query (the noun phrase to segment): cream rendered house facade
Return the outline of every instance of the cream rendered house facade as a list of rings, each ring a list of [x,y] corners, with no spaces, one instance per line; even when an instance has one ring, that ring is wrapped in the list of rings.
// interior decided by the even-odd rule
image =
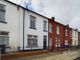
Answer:
[[[72,46],[78,46],[78,33],[77,28],[75,31],[73,28],[72,33]]]
[[[48,18],[45,17],[39,14],[27,9],[20,6],[9,1],[5,0],[0,0],[0,43],[1,41],[0,45],[7,45],[5,46],[9,48],[6,48],[6,51],[12,51],[25,50],[40,49],[47,49],[48,43]]]

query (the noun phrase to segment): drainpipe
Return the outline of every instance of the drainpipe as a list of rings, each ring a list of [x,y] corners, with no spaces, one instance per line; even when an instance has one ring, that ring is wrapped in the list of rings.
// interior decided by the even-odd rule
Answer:
[[[25,29],[25,9],[23,9],[23,52],[24,50],[25,46],[24,48],[25,44],[24,46],[25,34],[24,36],[25,32],[24,33]]]

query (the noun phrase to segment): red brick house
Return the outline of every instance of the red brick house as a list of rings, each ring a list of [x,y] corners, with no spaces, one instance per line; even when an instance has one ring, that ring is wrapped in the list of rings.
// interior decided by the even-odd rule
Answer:
[[[65,36],[64,47],[70,47],[71,46],[72,34],[72,29],[68,26],[70,25],[66,25],[65,28]]]
[[[62,48],[64,46],[65,34],[65,26],[63,24],[56,22],[56,35],[55,40],[56,38],[55,43],[55,47],[58,48]]]
[[[78,44],[80,47],[80,32],[78,32]]]
[[[53,51],[53,50],[55,46],[55,40],[56,34],[55,36],[56,32],[55,34],[56,30],[56,25],[54,21],[54,19],[49,19],[48,24],[48,41],[49,49],[48,47],[49,51]]]
[[[72,40],[72,28],[69,27],[69,25],[66,25],[66,26],[62,24],[55,21],[55,19],[49,19],[48,24],[48,39],[49,51],[52,51],[57,48],[66,48],[70,47],[72,43],[71,44]]]
[[[69,46],[73,45],[72,44],[72,28],[69,27]]]
[[[55,21],[53,20],[55,19],[49,19],[48,23],[49,21],[48,25],[49,29],[48,27],[49,31],[48,29],[48,35],[49,45],[48,43],[49,47],[49,50],[52,51],[56,48],[59,48],[64,46],[65,34],[65,26],[62,24]]]

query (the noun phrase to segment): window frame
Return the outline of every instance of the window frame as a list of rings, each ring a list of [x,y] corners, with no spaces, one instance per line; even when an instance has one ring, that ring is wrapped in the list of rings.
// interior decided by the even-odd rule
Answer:
[[[0,5],[2,5],[2,8],[0,8],[0,11],[4,12],[4,20],[0,20],[0,23],[7,23],[5,18],[6,14],[6,6],[2,4],[1,3]]]
[[[51,23],[49,23],[49,31],[51,34],[53,29],[51,28],[53,28]]]
[[[47,32],[47,21],[44,20],[43,23],[43,31]]]
[[[9,32],[4,31],[0,31],[0,36],[1,37],[7,37],[8,39],[7,41],[8,43],[5,44],[4,42],[3,44],[4,45],[7,47],[9,47],[9,38]],[[6,34],[1,34],[2,33],[4,32]],[[5,42],[6,40],[3,41]],[[2,44],[1,44],[1,45],[2,45]]]
[[[36,31],[36,17],[32,15],[30,15],[30,27],[31,29],[35,29]],[[34,23],[34,28],[32,24]],[[32,19],[33,18],[35,19]]]
[[[58,34],[60,34],[60,29],[59,25],[57,25],[56,32]]]
[[[68,29],[66,27],[65,32],[65,36],[68,36]]]
[[[68,40],[65,40],[65,45],[69,45]]]
[[[60,37],[58,34],[56,37],[56,47],[60,47],[61,46]]]
[[[27,35],[28,38],[27,40],[27,46],[28,48],[34,48],[34,47],[38,47],[38,36],[37,35]],[[31,36],[30,38],[29,36]],[[30,41],[30,40],[32,40]],[[36,38],[35,38],[36,37]],[[32,41],[32,42],[31,42]],[[35,41],[36,41],[36,42]],[[32,44],[31,43],[32,43]],[[36,44],[35,44],[36,43]],[[31,44],[31,45],[30,44]]]

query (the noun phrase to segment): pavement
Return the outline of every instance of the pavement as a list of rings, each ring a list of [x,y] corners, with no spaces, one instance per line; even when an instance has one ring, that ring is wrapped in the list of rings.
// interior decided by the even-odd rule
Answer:
[[[51,52],[47,54],[39,55],[32,56],[26,57],[22,57],[14,59],[11,60],[73,60],[79,57],[80,57],[80,50],[77,51],[70,51],[58,52],[53,53]]]

